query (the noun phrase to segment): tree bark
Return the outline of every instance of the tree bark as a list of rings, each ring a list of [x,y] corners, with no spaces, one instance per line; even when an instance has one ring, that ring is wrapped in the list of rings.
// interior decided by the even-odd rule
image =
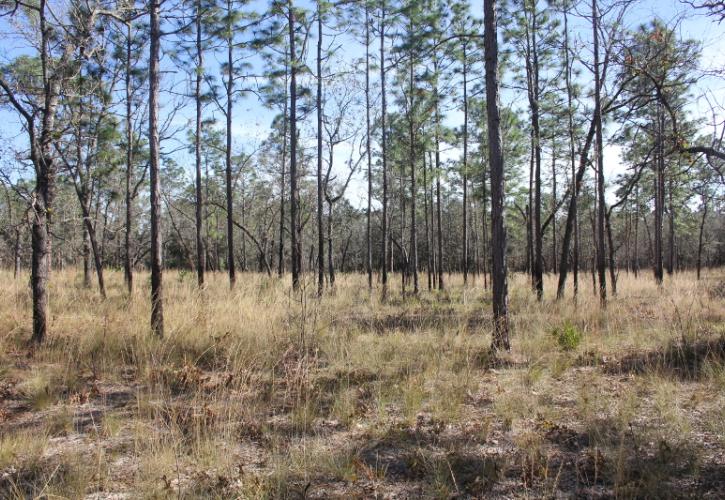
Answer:
[[[370,23],[369,6],[367,2],[365,4],[365,94],[366,116],[366,146],[367,168],[367,189],[366,230],[366,268],[368,279],[368,288],[372,290],[373,277],[372,254],[371,223],[372,181],[372,163],[371,152],[370,121]]]
[[[201,150],[202,118],[201,88],[202,84],[203,62],[202,29],[202,5],[201,0],[196,0],[196,17],[195,21],[196,31],[196,56],[195,105],[196,109],[195,124],[195,140],[194,144],[195,154],[195,221],[197,280],[199,288],[204,287],[204,276],[206,264],[204,243],[202,230],[203,222],[203,203],[201,163],[202,163]]]
[[[595,91],[595,110],[594,114],[596,131],[597,196],[598,200],[597,223],[597,240],[596,244],[597,254],[597,265],[599,284],[599,296],[601,305],[605,305],[607,297],[606,286],[605,237],[605,209],[606,211],[604,183],[603,143],[601,93],[602,85],[600,76],[599,43],[599,16],[596,0],[592,0],[592,14],[594,61]]]
[[[277,269],[278,277],[282,277],[284,270],[284,235],[285,229],[284,225],[285,217],[285,199],[286,181],[285,177],[287,149],[288,123],[288,90],[287,82],[284,83],[285,90],[283,110],[283,144],[281,154],[282,159],[281,166],[280,193],[280,208],[279,231],[278,254],[278,265]],[[287,76],[289,67],[287,50],[285,50],[285,77]]]
[[[385,0],[381,0],[380,25],[380,71],[381,93],[381,153],[383,181],[382,206],[382,274],[381,278],[382,284],[382,298],[386,299],[388,291],[388,274],[387,270],[389,251],[388,204],[388,182],[387,159],[386,102],[385,40],[385,19],[386,9]]]
[[[294,291],[299,291],[302,256],[300,236],[299,194],[298,183],[297,158],[297,64],[295,33],[295,17],[293,0],[288,0],[288,22],[290,53],[290,167],[290,217],[292,272],[292,285]]]
[[[234,287],[236,280],[236,274],[234,252],[233,198],[232,185],[232,151],[233,99],[234,70],[233,63],[233,27],[229,21],[226,34],[227,38],[227,62],[226,99],[226,136],[225,159],[226,200],[227,218],[227,263],[229,278],[230,288]],[[232,16],[232,0],[227,0],[226,4],[227,10],[227,16]]]
[[[468,156],[468,98],[467,89],[468,85],[467,78],[467,39],[463,40],[462,51],[463,107],[463,155],[462,160],[463,204],[463,221],[462,234],[463,256],[462,261],[464,285],[468,284],[469,257],[468,214],[468,166],[467,162]]]
[[[541,138],[539,118],[539,65],[538,61],[537,22],[536,2],[532,2],[530,44],[530,53],[527,58],[528,92],[531,116],[534,176],[534,194],[532,210],[533,214],[532,228],[533,238],[532,282],[538,300],[542,300],[543,296],[543,240],[541,218]]]
[[[487,104],[488,148],[491,182],[492,206],[492,247],[493,315],[494,329],[492,343],[492,350],[510,350],[508,310],[508,292],[506,254],[507,240],[505,224],[505,205],[504,160],[500,127],[500,112],[497,25],[496,0],[484,0],[484,38],[486,98]]]
[[[126,50],[125,73],[125,101],[126,108],[125,112],[126,144],[125,198],[125,223],[124,246],[124,280],[130,297],[133,290],[132,236],[131,238],[133,216],[132,204],[133,198],[132,190],[133,168],[133,147],[134,141],[132,119],[132,65],[131,61],[132,53],[132,22],[126,21]]]
[[[415,108],[414,98],[416,89],[414,87],[414,61],[412,52],[411,57],[409,71],[410,113],[409,122],[409,153],[411,189],[411,222],[410,235],[411,233],[410,270],[412,272],[413,284],[413,292],[416,296],[419,292],[418,271],[418,266],[416,202],[417,191],[416,180],[416,168],[415,161],[416,157],[414,124]],[[413,28],[411,24],[410,28]]]
[[[701,274],[704,233],[704,228],[708,210],[708,200],[704,195],[702,198],[703,205],[702,212],[702,217],[700,222],[698,240],[698,245],[696,265],[696,275],[698,282],[701,278]]]
[[[323,220],[323,190],[322,167],[322,131],[323,127],[322,106],[322,40],[323,36],[322,9],[322,1],[317,0],[317,16],[318,32],[316,66],[317,66],[317,93],[316,97],[317,115],[317,216],[318,250],[317,260],[318,268],[318,287],[317,292],[318,296],[322,296],[324,285],[324,247]],[[332,269],[332,255],[330,255],[330,283],[332,287],[334,280],[334,275]],[[330,204],[330,218],[332,216]],[[330,253],[332,244],[330,240]],[[328,226],[332,222],[328,221]]]
[[[160,161],[158,121],[159,71],[160,47],[161,34],[159,16],[159,0],[151,0],[150,7],[150,44],[149,67],[149,125],[150,175],[151,229],[151,329],[159,337],[164,337],[163,300],[162,269],[161,212]]]
[[[658,107],[656,120],[657,146],[658,154],[656,155],[655,166],[654,193],[655,197],[654,218],[654,233],[653,262],[655,279],[658,284],[662,284],[663,280],[663,246],[662,242],[664,202],[664,129],[664,123],[663,114],[659,105]]]

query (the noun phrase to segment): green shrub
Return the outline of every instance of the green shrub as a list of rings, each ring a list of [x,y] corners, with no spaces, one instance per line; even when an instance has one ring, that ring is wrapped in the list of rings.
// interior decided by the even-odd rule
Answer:
[[[553,330],[552,334],[555,338],[560,348],[564,351],[573,351],[581,342],[582,338],[582,334],[575,326],[568,322],[566,322],[562,327],[558,327]]]

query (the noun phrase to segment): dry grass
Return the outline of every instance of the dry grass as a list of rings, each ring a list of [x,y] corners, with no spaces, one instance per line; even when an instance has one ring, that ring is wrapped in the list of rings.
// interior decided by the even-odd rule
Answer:
[[[620,276],[619,293],[603,310],[585,280],[578,300],[536,302],[524,275],[511,278],[512,354],[494,363],[488,352],[490,297],[478,282],[464,289],[459,275],[448,278],[448,293],[422,293],[418,298],[393,293],[386,304],[367,291],[364,275],[339,275],[337,289],[318,300],[311,283],[300,296],[291,295],[288,282],[258,274],[244,274],[232,293],[223,274],[209,275],[207,289],[198,292],[193,274],[168,271],[165,277],[167,336],[160,341],[149,334],[148,276],[138,275],[135,295],[126,297],[120,273],[108,273],[108,300],[102,301],[93,289],[83,289],[75,269],[53,273],[51,335],[44,347],[29,348],[30,296],[26,277],[14,281],[7,271],[0,274],[0,499],[45,496],[104,498],[183,498],[476,497],[616,496],[623,497],[723,497],[725,486],[725,300],[714,291],[725,281],[723,270],[713,270],[700,283],[687,273],[670,278],[658,289],[649,277]],[[549,295],[554,288],[554,277],[545,282]]]

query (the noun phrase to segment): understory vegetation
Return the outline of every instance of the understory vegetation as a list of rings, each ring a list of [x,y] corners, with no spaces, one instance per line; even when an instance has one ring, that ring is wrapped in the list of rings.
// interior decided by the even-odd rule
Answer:
[[[243,274],[231,293],[224,273],[209,274],[206,288],[200,291],[192,274],[169,271],[166,280],[167,335],[162,339],[149,334],[148,276],[140,275],[134,295],[128,297],[121,272],[108,272],[106,301],[83,285],[80,270],[58,270],[52,283],[51,326],[53,333],[43,345],[28,344],[32,300],[27,276],[0,272],[0,494],[0,498],[428,498],[517,497],[721,498],[725,493],[725,271],[709,270],[699,282],[692,273],[674,274],[662,286],[621,273],[617,293],[603,309],[597,296],[583,285],[576,301],[537,300],[530,292],[529,276],[514,274],[510,284],[512,352],[491,356],[490,294],[478,276],[465,288],[459,275],[449,276],[447,292],[421,292],[418,297],[394,293],[384,304],[377,293],[369,294],[364,274],[341,274],[331,292],[317,299],[312,275],[304,275],[299,296],[284,281],[261,274]]]

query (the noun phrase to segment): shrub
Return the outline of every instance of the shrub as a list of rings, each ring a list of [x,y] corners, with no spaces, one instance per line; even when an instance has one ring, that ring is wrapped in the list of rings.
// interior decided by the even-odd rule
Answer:
[[[563,326],[555,328],[552,332],[552,334],[555,338],[560,348],[564,351],[573,351],[581,342],[582,338],[582,334],[575,326],[568,322],[566,322]]]

